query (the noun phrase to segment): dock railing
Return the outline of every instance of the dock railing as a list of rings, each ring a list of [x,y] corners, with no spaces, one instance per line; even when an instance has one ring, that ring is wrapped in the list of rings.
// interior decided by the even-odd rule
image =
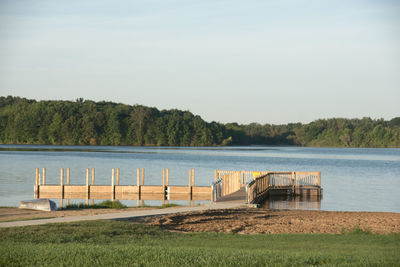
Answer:
[[[320,195],[321,181],[321,172],[297,172],[294,171],[290,172],[268,172],[257,177],[252,181],[246,182],[247,202],[252,203],[265,195],[269,190],[274,189],[291,189],[292,194],[296,194],[296,188],[313,187],[318,188]]]
[[[212,191],[210,186],[195,186],[195,174],[194,169],[189,169],[188,185],[170,185],[169,169],[162,169],[162,185],[144,185],[145,170],[138,168],[137,170],[136,185],[120,185],[120,172],[118,167],[111,170],[111,183],[108,185],[95,185],[95,169],[86,169],[85,183],[80,185],[74,185],[70,184],[70,169],[66,168],[66,177],[64,168],[60,168],[60,180],[59,184],[48,184],[46,181],[46,170],[44,167],[41,172],[36,168],[34,191],[34,198],[37,199],[41,198],[60,199],[60,206],[63,206],[63,200],[66,199],[68,205],[70,199],[79,199],[86,200],[87,206],[90,199],[94,204],[94,200],[101,200],[105,199],[116,200],[137,200],[139,206],[139,200],[160,200],[164,201],[175,200],[210,200]],[[132,176],[130,180],[134,180]]]
[[[226,196],[239,190],[256,177],[267,173],[267,171],[244,171],[246,170],[239,171],[219,170],[215,170],[214,183],[220,187],[220,193],[218,197]]]

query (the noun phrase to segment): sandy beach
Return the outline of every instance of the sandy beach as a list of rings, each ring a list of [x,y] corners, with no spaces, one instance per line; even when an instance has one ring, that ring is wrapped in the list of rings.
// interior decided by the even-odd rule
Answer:
[[[131,221],[159,226],[165,229],[176,231],[191,232],[230,232],[242,234],[247,234],[264,233],[268,234],[287,233],[329,233],[333,234],[347,232],[356,229],[360,229],[374,233],[379,233],[383,234],[400,232],[400,213],[368,212],[348,212],[326,211],[288,210],[266,210],[247,208],[242,209],[235,209],[213,210],[198,212],[193,212],[168,215],[139,218]]]

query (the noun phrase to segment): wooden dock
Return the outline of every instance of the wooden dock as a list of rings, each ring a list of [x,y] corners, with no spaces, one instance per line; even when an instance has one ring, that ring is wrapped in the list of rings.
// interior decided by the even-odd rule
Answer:
[[[224,171],[216,170],[215,173],[214,182],[212,186],[213,190],[213,201],[225,201],[232,198],[236,200],[242,198],[249,204],[258,204],[270,196],[289,196],[316,197],[320,199],[322,195],[321,180],[321,172],[282,172],[260,171],[256,172],[242,171]]]
[[[34,192],[35,199],[44,198],[55,199],[59,199],[62,207],[64,198],[69,205],[69,199],[81,199],[86,200],[86,204],[89,204],[89,200],[93,201],[96,200],[137,200],[139,205],[139,200],[160,200],[164,201],[175,200],[186,200],[190,201],[199,200],[211,200],[211,186],[194,186],[194,169],[189,169],[189,174],[188,185],[170,185],[169,173],[169,169],[163,169],[162,174],[162,185],[144,185],[145,173],[145,169],[137,169],[136,185],[120,185],[120,175],[119,168],[111,170],[111,181],[109,185],[95,185],[95,169],[86,169],[86,175],[85,184],[81,185],[70,185],[70,169],[66,168],[66,176],[63,168],[60,169],[60,184],[46,184],[46,169],[43,168],[41,174],[38,167],[36,170],[36,174]]]
[[[46,171],[44,167],[41,172],[36,167],[36,174],[34,192],[35,199],[43,198],[60,199],[60,207],[65,199],[68,206],[70,199],[79,199],[86,200],[86,204],[95,200],[137,200],[138,206],[140,201],[149,200],[160,200],[164,203],[170,200],[188,200],[191,206],[193,200],[202,200],[216,202],[222,201],[237,202],[252,204],[258,204],[270,196],[289,196],[316,197],[320,199],[322,193],[320,172],[293,172],[249,171],[229,171],[215,170],[214,181],[211,186],[195,186],[194,179],[194,169],[189,169],[188,185],[170,185],[169,169],[162,169],[162,185],[144,185],[145,169],[137,169],[136,185],[120,185],[120,175],[119,168],[111,170],[111,180],[109,185],[95,185],[95,169],[86,169],[85,185],[70,185],[70,169],[66,168],[66,176],[63,168],[60,169],[60,184],[46,184]]]

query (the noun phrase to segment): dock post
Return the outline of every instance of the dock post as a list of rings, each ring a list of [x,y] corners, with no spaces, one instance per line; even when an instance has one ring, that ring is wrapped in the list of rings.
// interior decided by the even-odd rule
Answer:
[[[144,180],[145,172],[143,167],[142,170],[142,174],[141,181],[142,179],[141,183],[142,181],[142,186],[144,186]],[[141,205],[144,206],[144,201],[141,197]]]
[[[191,182],[193,188],[194,185],[195,187],[195,171],[193,167],[192,172],[192,184]]]
[[[214,173],[214,181],[218,180],[217,179],[217,170],[215,170]]]
[[[165,168],[163,168],[162,183],[163,198],[162,199],[162,206],[165,206],[166,190],[165,183],[165,174],[166,176]]]
[[[94,185],[95,179],[95,170],[96,169],[92,168],[92,183],[90,184]],[[91,205],[94,205],[94,199],[91,199]]]
[[[43,172],[42,179],[43,179],[42,184],[45,185],[46,183],[46,168],[43,168],[42,171]]]
[[[166,171],[166,202],[167,206],[169,204],[168,195],[168,190],[167,192],[169,185],[169,168],[167,168]]]
[[[165,181],[165,177],[166,171],[165,173],[165,168],[163,168],[163,172],[162,183],[163,195],[162,204],[164,207],[165,203],[166,192]]]
[[[87,168],[86,171],[86,204],[88,207],[89,203],[90,194],[89,179],[89,168]]]
[[[39,193],[39,181],[38,183],[39,175],[39,170],[40,169],[36,168],[35,178],[35,182],[34,197],[36,199],[38,199]]]
[[[60,192],[61,190],[60,194],[61,192],[60,197],[60,207],[63,207],[64,192],[64,188],[63,179],[64,171],[62,167],[60,170]]]
[[[111,183],[112,191],[111,200],[114,201],[115,199],[115,186],[114,182],[115,174],[115,169],[113,168],[112,167]]]
[[[163,172],[162,183],[163,188],[165,189],[165,177],[166,173],[165,168],[163,168]]]
[[[296,180],[295,176],[296,178],[295,171],[292,171],[291,177],[292,175],[291,179],[292,177],[292,195],[295,195],[295,178]]]
[[[318,190],[318,194],[320,197],[321,193],[321,172],[318,172],[318,188],[319,186]]]
[[[141,190],[140,183],[140,168],[137,168],[137,179],[138,195],[137,205],[139,208],[140,203],[139,203],[141,196],[140,188]]]
[[[168,188],[169,184],[169,168],[167,168],[166,171],[166,185]]]
[[[119,185],[119,168],[117,168],[116,171],[116,185]]]
[[[189,196],[189,200],[193,199],[192,198],[192,189],[191,185],[192,175],[192,169],[189,169],[189,179],[188,184]]]
[[[71,184],[70,183],[70,168],[67,168],[67,185]],[[67,198],[66,203],[67,207],[69,204],[69,198]]]

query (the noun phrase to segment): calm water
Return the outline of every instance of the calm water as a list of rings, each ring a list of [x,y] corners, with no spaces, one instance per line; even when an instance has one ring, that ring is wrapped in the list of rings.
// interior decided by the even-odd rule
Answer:
[[[162,184],[162,168],[170,168],[170,184],[186,185],[188,181],[188,169],[195,168],[195,185],[210,185],[213,179],[215,169],[235,170],[312,171],[321,171],[324,194],[319,206],[323,210],[364,211],[379,211],[400,212],[400,149],[359,149],[325,148],[275,147],[239,147],[217,148],[112,147],[52,146],[20,146],[0,145],[0,206],[17,206],[20,200],[32,199],[35,174],[35,168],[47,168],[46,184],[58,184],[60,168],[71,168],[71,184],[85,184],[85,168],[96,168],[96,184],[110,184],[111,168],[120,168],[120,184],[136,184],[136,168],[145,168],[145,185]],[[270,207],[287,208],[294,207],[307,208],[307,204],[303,205],[292,204],[287,206],[274,202]]]

